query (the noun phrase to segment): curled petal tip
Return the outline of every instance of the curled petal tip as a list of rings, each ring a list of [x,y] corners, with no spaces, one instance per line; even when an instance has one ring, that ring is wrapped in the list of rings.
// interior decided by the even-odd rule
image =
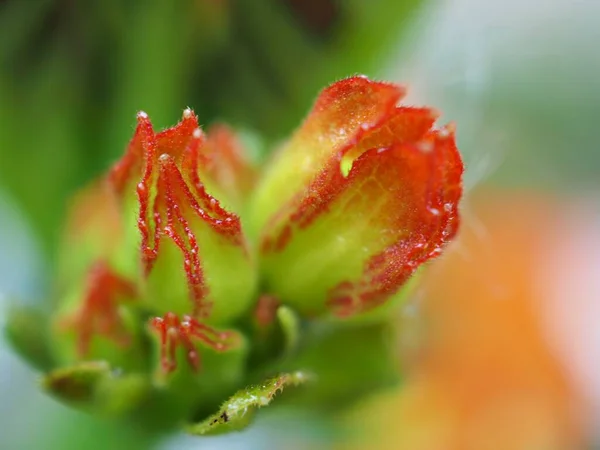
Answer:
[[[250,301],[254,280],[251,262],[248,255],[239,217],[225,208],[206,187],[202,178],[202,149],[207,145],[196,116],[188,107],[183,113],[183,119],[176,125],[158,133],[154,132],[150,121],[147,117],[141,120],[126,154],[115,166],[112,177],[124,198],[124,208],[131,208],[132,201],[138,204],[138,228],[141,235],[141,258],[145,284],[149,284],[144,300],[159,313],[171,308],[180,313],[191,311],[202,318],[211,313],[211,305],[215,305],[215,321],[227,314],[239,314],[245,301]],[[240,264],[231,264],[230,274],[222,268],[222,259],[233,260]],[[164,284],[165,270],[173,280],[169,294]],[[229,277],[239,277],[240,283],[230,287]],[[176,300],[164,302],[163,296]],[[181,280],[188,290],[180,288]],[[235,296],[234,302],[224,297]],[[186,279],[180,280],[179,274],[183,274]],[[174,260],[178,252],[180,260]]]
[[[455,137],[454,136],[456,132],[456,125],[454,122],[450,122],[438,130],[437,129],[437,134],[439,138],[444,139],[451,137]]]

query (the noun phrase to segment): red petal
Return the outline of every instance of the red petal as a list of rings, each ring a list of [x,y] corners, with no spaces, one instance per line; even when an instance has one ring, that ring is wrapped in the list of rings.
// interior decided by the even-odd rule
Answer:
[[[397,103],[405,94],[405,89],[397,85],[372,81],[365,77],[352,77],[333,84],[321,93],[313,109],[303,125],[299,133],[304,135],[307,139],[320,142],[322,146],[329,144],[328,151],[337,146],[331,144],[342,143],[352,139],[358,132],[377,127],[383,119],[387,119]],[[328,143],[323,142],[323,138],[333,141]]]
[[[242,246],[243,240],[239,218],[223,209],[215,198],[208,194],[199,176],[200,149],[204,142],[204,135],[198,127],[198,119],[190,109],[184,111],[183,118],[176,126],[155,134],[148,116],[139,112],[137,129],[126,154],[120,162],[116,164],[109,178],[116,189],[126,196],[136,180],[139,206],[138,227],[141,234],[141,251],[144,273],[149,275],[160,252],[160,244],[163,237],[171,239],[182,253],[184,266],[195,314],[206,312],[207,302],[203,301],[208,291],[205,284],[197,233],[205,225],[217,234],[222,236],[232,244]]]
[[[287,204],[300,192],[330,163],[330,159],[352,147],[369,131],[382,125],[394,114],[396,104],[406,91],[402,87],[392,84],[371,81],[365,77],[353,77],[338,82],[327,88],[320,94],[313,109],[298,131],[277,155],[271,170],[266,173],[256,195],[256,228],[260,229],[276,214],[280,216],[285,213],[277,209]]]
[[[218,201],[207,193],[198,176],[198,153],[202,138],[197,132],[195,137],[187,139],[187,149],[173,153],[164,153],[156,160],[149,162],[143,182],[143,188],[138,191],[140,202],[140,229],[142,233],[142,251],[144,258],[146,273],[150,272],[159,253],[160,240],[162,235],[170,238],[182,252],[184,266],[192,300],[194,304],[194,314],[206,314],[208,305],[203,300],[207,293],[201,262],[200,250],[195,232],[199,225],[206,224],[218,234],[225,236],[234,244],[241,245],[242,241],[240,221],[238,217],[222,209]],[[153,199],[149,197],[150,184],[156,178],[156,195]],[[150,210],[152,213],[152,224],[154,231],[151,236],[147,222]],[[179,167],[176,161],[176,156],[180,161]],[[155,205],[150,206],[153,200]]]
[[[182,120],[176,125],[162,131],[156,135],[157,151],[157,156],[165,154],[171,155],[178,163],[182,156],[184,151],[188,146],[193,138],[194,134],[199,128],[198,120],[196,115],[189,109],[184,110]]]
[[[422,140],[416,144],[395,145],[388,149],[371,149],[357,159],[347,180],[340,189],[348,191],[339,195],[343,198],[353,191],[357,203],[348,206],[349,212],[360,211],[371,207],[374,199],[386,197],[379,215],[372,217],[373,225],[381,228],[381,238],[386,246],[382,251],[370,257],[360,279],[343,281],[330,291],[330,304],[335,307],[340,315],[348,315],[379,305],[397,290],[415,271],[421,264],[441,253],[443,245],[453,238],[458,228],[458,203],[462,193],[461,180],[463,166],[451,130],[446,129],[430,133]]]
[[[292,237],[294,229],[301,229],[310,225],[318,216],[327,212],[333,199],[340,194],[339,190],[350,181],[345,179],[341,166],[347,161],[351,165],[353,161],[368,149],[379,149],[418,141],[428,132],[436,119],[437,113],[427,108],[421,108],[399,107],[390,112],[386,119],[376,127],[363,129],[358,133],[357,140],[351,145],[347,145],[337,154],[332,154],[327,163],[305,191],[300,192],[298,196],[286,205],[271,219],[262,243],[262,250],[266,252],[273,250],[281,251]],[[393,180],[394,185],[399,180]]]
[[[126,330],[119,313],[119,303],[124,300],[131,299],[136,295],[134,287],[132,283],[116,274],[105,262],[100,260],[89,269],[86,282],[85,295],[81,307],[74,316],[67,319],[64,325],[75,327],[78,336],[77,351],[79,357],[83,358],[87,355],[92,338],[95,334],[102,335],[124,346],[130,343],[130,335]]]
[[[146,150],[145,143],[153,137],[154,133],[151,122],[145,112],[140,112],[138,115],[138,123],[133,137],[129,144],[125,154],[113,167],[110,172],[108,177],[109,181],[114,187],[117,193],[124,195],[129,188],[131,188],[143,171]]]
[[[352,249],[361,251],[345,255],[335,264],[352,267],[362,260],[362,273],[358,276],[350,268],[351,277],[329,286],[328,302],[342,316],[375,307],[394,293],[423,262],[439,254],[443,245],[455,234],[458,223],[457,206],[461,193],[462,163],[454,142],[453,127],[427,132],[437,115],[428,109],[398,108],[380,127],[366,131],[356,146],[345,149],[346,156],[358,154],[347,177],[340,171],[341,155],[330,158],[328,164],[297,198],[291,201],[272,221],[262,241],[262,250],[268,264],[277,264],[279,252],[285,260],[287,244],[302,242],[302,232],[319,219],[319,229],[332,229],[330,238],[353,236]],[[303,267],[297,244],[293,246],[294,266]],[[323,243],[336,253],[343,252],[339,248]],[[285,298],[293,293],[274,291]],[[323,260],[320,270],[327,270],[328,263]],[[302,245],[320,245],[313,241]],[[323,274],[320,279],[329,278]]]
[[[351,145],[344,149],[344,158],[351,162],[359,156],[365,151],[372,148],[383,148],[398,144],[417,141],[421,138],[430,130],[438,116],[438,113],[429,108],[399,107],[392,112],[380,126],[369,129],[359,136],[358,144]]]

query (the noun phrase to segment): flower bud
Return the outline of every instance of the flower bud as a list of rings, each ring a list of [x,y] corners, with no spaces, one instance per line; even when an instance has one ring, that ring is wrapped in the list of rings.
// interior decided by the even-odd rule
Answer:
[[[135,255],[135,247],[126,243],[126,228],[117,197],[110,184],[103,179],[84,190],[76,197],[70,209],[59,259],[58,282],[57,290],[58,300],[51,325],[52,349],[59,366],[87,360],[105,360],[114,366],[129,369],[139,369],[144,363],[141,339],[142,327],[132,308],[138,300],[138,290],[134,283],[138,272]]]
[[[331,309],[339,316],[347,316],[369,310],[385,302],[400,289],[422,263],[440,254],[443,245],[455,235],[458,224],[457,204],[461,194],[462,163],[455,144],[453,127],[433,129],[437,113],[429,109],[395,105],[405,92],[399,86],[375,82],[362,77],[354,77],[336,83],[322,92],[306,121],[276,157],[257,191],[253,226],[260,231],[261,266],[267,290],[307,315],[321,315]]]
[[[195,115],[189,109],[184,111],[183,120],[176,126],[155,134],[146,113],[138,113],[138,126],[127,153],[112,171],[111,178],[116,190],[122,193],[122,203],[126,207],[132,203],[131,198],[137,193],[138,213],[137,222],[141,237],[140,245],[143,283],[141,299],[146,307],[160,316],[168,312],[193,315],[215,323],[226,323],[237,317],[248,307],[255,289],[254,269],[238,216],[222,207],[220,202],[207,189],[202,180],[203,169],[201,165],[206,138],[200,129]],[[215,186],[219,186],[219,178],[209,176]]]
[[[75,285],[62,298],[58,309],[55,313],[52,325],[52,334],[54,338],[56,359],[62,365],[69,364],[78,361],[103,360],[108,362],[114,367],[130,370],[140,370],[145,366],[142,338],[142,323],[132,308],[138,299],[135,287],[131,282],[115,273],[105,261],[100,260],[91,266],[83,282]]]

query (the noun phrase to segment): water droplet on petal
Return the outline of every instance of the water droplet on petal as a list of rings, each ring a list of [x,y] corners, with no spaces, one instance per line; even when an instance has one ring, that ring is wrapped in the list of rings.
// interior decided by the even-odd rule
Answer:
[[[423,141],[417,143],[417,147],[421,152],[426,153],[430,153],[433,149],[433,144],[429,141]]]
[[[450,133],[448,129],[446,128],[441,128],[438,132],[438,134],[439,138],[444,139],[448,138],[450,135]]]

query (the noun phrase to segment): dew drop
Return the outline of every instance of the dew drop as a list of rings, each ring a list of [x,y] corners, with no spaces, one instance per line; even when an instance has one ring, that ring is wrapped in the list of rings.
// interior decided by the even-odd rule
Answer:
[[[417,147],[421,152],[426,153],[430,153],[433,149],[433,145],[431,142],[427,141],[417,142]]]
[[[450,133],[448,129],[446,128],[441,128],[438,132],[438,134],[439,138],[444,139],[448,138],[450,135]]]
[[[177,339],[178,337],[178,332],[176,328],[172,326],[168,328],[167,332],[168,336],[172,339]]]

